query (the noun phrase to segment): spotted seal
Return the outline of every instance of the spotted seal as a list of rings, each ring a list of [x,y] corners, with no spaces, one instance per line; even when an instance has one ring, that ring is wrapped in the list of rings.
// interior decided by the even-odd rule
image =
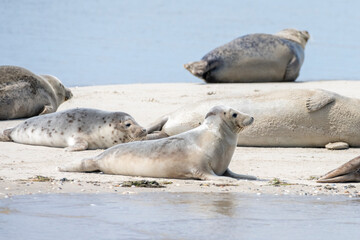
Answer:
[[[115,174],[135,176],[188,179],[194,179],[209,180],[213,179],[218,180],[220,176],[226,176],[236,178],[256,179],[255,177],[236,174],[227,169],[236,147],[237,134],[253,122],[253,118],[248,115],[225,106],[217,106],[212,108],[206,115],[204,123],[200,126],[184,133],[171,137],[157,140],[141,141],[117,145],[107,150],[95,157],[73,162],[58,169],[61,171],[74,172],[82,172],[101,171],[108,174]]]
[[[60,104],[72,97],[71,91],[62,84],[56,77],[49,75],[37,75],[24,68],[13,66],[0,66],[0,120],[23,118],[31,117],[37,115],[51,113],[56,111]]]
[[[299,74],[300,69],[304,60],[304,52],[305,46],[310,36],[307,31],[299,31],[295,29],[285,29],[273,35],[269,34],[251,34],[240,37],[224,45],[213,50],[204,56],[201,61],[193,62],[184,65],[184,67],[194,75],[204,80],[209,83],[230,83],[253,82],[282,82],[295,81]]]
[[[17,126],[3,131],[0,135],[0,141],[13,141],[19,143],[34,145],[39,145],[55,147],[66,147],[66,151],[77,151],[89,149],[108,148],[117,144],[136,140],[140,140],[146,137],[146,130],[137,123],[129,114],[122,112],[109,112],[95,109],[77,108],[39,116],[28,119]]]
[[[252,115],[257,121],[238,135],[238,146],[281,147],[325,147],[331,149],[342,149],[350,146],[355,147],[360,147],[360,99],[346,97],[332,92],[320,89],[297,89],[295,90],[281,90],[261,92],[237,96],[222,96],[197,103],[196,105],[188,105],[162,117],[149,126],[148,131],[148,139],[170,136],[189,130],[199,125],[203,120],[202,116],[210,106],[221,104],[227,105],[234,108]]]

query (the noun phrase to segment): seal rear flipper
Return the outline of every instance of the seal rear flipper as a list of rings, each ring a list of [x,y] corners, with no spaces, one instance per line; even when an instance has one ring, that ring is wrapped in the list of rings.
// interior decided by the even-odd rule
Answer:
[[[163,127],[166,123],[167,122],[169,117],[163,117],[161,120],[153,124],[153,125],[146,129],[148,134],[150,134],[156,131],[161,131]]]
[[[75,140],[74,138],[74,143],[69,146],[65,148],[65,151],[80,151],[88,149],[88,142],[82,139],[76,138]]]
[[[353,181],[357,182],[360,181],[360,155],[337,168],[329,172],[319,179],[317,182],[323,183],[328,182],[346,182]]]
[[[91,172],[98,171],[99,169],[97,162],[92,158],[87,158],[82,160],[73,162],[68,164],[63,167],[58,167],[58,171],[63,172]]]
[[[360,182],[360,173],[356,172],[357,173],[351,173],[328,179],[320,179],[316,182],[321,183],[337,183],[354,182]]]
[[[184,68],[186,69],[195,76],[205,80],[207,80],[207,78],[208,72],[216,68],[218,64],[218,62],[217,61],[213,61],[209,62],[210,61],[200,60],[202,61],[193,62],[186,64],[184,64]]]
[[[10,135],[13,130],[13,128],[11,128],[3,130],[3,132],[0,132],[0,141],[7,142],[11,142],[13,141]]]
[[[315,92],[314,95],[306,99],[306,107],[308,110],[308,112],[314,112],[321,109],[327,105],[335,101],[336,97],[334,93],[329,92],[321,90],[316,90],[316,94]]]
[[[239,179],[255,180],[257,180],[257,177],[249,175],[244,175],[235,173],[229,170],[229,168],[228,168],[223,175],[223,176],[227,176],[232,178]]]

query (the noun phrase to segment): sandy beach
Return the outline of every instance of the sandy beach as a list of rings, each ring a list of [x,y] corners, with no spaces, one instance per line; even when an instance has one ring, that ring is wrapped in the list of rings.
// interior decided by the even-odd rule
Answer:
[[[99,154],[104,150],[90,150],[78,152],[67,152],[60,148],[56,148],[26,145],[9,142],[0,142],[0,198],[6,198],[15,195],[43,193],[110,193],[129,194],[148,191],[153,192],[237,192],[255,194],[285,194],[308,195],[329,194],[327,195],[345,194],[351,197],[359,196],[360,184],[356,183],[346,184],[318,184],[314,179],[346,162],[360,154],[360,148],[351,148],[347,150],[331,151],[324,148],[279,148],[237,147],[229,168],[237,173],[257,176],[261,180],[253,181],[242,180],[234,182],[224,182],[168,179],[157,179],[111,175],[96,173],[66,173],[58,172],[56,168],[68,162]],[[206,84],[184,83],[160,84],[141,84],[77,87],[71,88],[74,95],[73,99],[61,105],[59,110],[81,107],[96,108],[111,111],[121,111],[126,112],[133,116],[141,126],[146,127],[162,115],[173,111],[186,104],[193,104],[200,100],[229,95],[233,95],[277,89],[320,88],[336,92],[349,97],[358,97],[359,81],[332,80],[334,81],[323,81],[284,83],[230,84]],[[124,181],[154,180],[165,186],[162,188],[122,187]],[[24,120],[0,121],[0,129],[14,126]]]

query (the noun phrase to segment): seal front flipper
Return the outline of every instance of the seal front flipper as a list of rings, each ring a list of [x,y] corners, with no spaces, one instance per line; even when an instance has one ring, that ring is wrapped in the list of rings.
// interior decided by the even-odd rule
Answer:
[[[167,117],[164,117],[158,121],[148,128],[146,129],[148,134],[150,134],[156,131],[161,131],[163,127],[166,123],[167,122],[169,117],[165,116]]]
[[[284,76],[283,81],[295,81],[299,74],[300,69],[301,65],[298,57],[294,55],[288,64],[286,68],[286,70]]]
[[[65,151],[80,151],[88,149],[88,142],[86,140],[78,138],[76,138],[69,141],[71,141],[71,142],[68,147],[65,148]]]
[[[335,142],[333,143],[329,143],[326,145],[325,146],[326,149],[331,150],[340,150],[347,149],[349,148],[349,144],[345,142]]]
[[[311,97],[307,98],[306,103],[306,107],[308,111],[309,112],[313,112],[317,111],[321,109],[327,105],[335,101],[336,97],[334,93],[329,92],[321,90],[316,90],[316,91]]]
[[[357,157],[342,165],[338,168],[329,172],[319,179],[317,182],[322,183],[331,183],[352,182],[360,182],[360,156]]]
[[[49,105],[45,105],[42,110],[39,114],[40,115],[48,114],[49,113],[53,113],[54,111],[53,107]]]
[[[169,135],[161,131],[156,131],[150,134],[147,134],[146,139],[147,140],[151,140],[164,138],[169,137]]]
[[[223,175],[223,176],[227,176],[232,178],[239,179],[255,180],[257,180],[257,177],[249,175],[244,175],[235,173],[229,170],[229,168],[228,168]]]

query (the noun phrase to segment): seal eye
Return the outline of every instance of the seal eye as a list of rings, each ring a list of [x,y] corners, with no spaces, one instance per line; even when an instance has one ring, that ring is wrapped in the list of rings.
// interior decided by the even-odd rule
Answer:
[[[231,116],[234,118],[238,117],[237,116],[237,113],[235,113]]]
[[[131,126],[131,123],[128,123],[125,125],[127,128]]]

